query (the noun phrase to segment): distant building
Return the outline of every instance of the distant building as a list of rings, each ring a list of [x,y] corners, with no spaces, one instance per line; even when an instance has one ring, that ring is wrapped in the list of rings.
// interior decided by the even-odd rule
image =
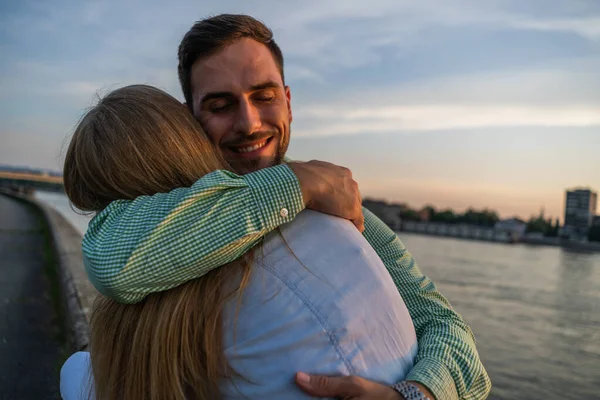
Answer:
[[[527,223],[517,218],[511,218],[498,221],[494,227],[494,232],[501,234],[506,234],[510,241],[519,241],[520,239],[525,233],[527,227]]]
[[[400,214],[405,208],[405,206],[398,204],[389,204],[385,202],[376,200],[367,199],[363,199],[362,205],[368,209],[379,218],[393,230],[399,230],[401,221]]]
[[[600,226],[600,215],[597,215],[594,217],[593,224],[591,225],[596,226]]]
[[[566,191],[565,210],[565,216],[564,225],[561,231],[561,236],[574,240],[586,240],[588,236],[589,230],[592,225],[595,221],[595,216],[597,204],[597,194],[589,189],[575,189]]]

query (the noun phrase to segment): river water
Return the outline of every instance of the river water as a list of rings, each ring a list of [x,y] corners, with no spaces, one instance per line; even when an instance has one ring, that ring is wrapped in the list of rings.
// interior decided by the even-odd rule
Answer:
[[[431,278],[473,329],[481,357],[494,385],[490,399],[562,399],[600,399],[600,254],[579,253],[559,248],[477,242],[400,233],[400,237],[417,261],[422,271]],[[73,213],[65,196],[57,194],[38,192],[38,198],[57,208],[83,233],[90,218]]]

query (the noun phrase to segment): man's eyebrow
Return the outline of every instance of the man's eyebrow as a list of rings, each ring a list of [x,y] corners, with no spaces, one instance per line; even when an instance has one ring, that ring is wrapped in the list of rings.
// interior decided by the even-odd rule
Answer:
[[[250,91],[257,91],[267,89],[276,89],[281,88],[281,84],[275,81],[270,80],[272,81],[267,81],[263,83],[251,86]]]

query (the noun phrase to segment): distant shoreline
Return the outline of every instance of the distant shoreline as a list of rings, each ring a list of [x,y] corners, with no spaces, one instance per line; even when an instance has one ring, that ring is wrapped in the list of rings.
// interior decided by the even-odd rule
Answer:
[[[466,236],[445,234],[432,232],[425,230],[418,231],[413,229],[403,229],[401,226],[400,229],[395,229],[396,233],[399,234],[406,233],[418,235],[461,240],[475,242],[494,243],[508,245],[517,245],[521,244],[538,247],[558,247],[569,250],[585,252],[596,252],[600,253],[600,242],[577,242],[556,238],[550,238],[546,237],[542,238],[529,238],[523,237],[516,241],[502,240],[491,238]]]

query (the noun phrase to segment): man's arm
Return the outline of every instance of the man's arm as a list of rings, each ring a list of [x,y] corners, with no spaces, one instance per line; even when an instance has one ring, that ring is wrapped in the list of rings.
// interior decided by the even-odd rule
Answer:
[[[169,289],[201,276],[213,269],[235,260],[256,244],[267,233],[281,224],[291,221],[305,206],[352,220],[361,229],[363,221],[356,183],[347,169],[323,162],[312,161],[307,163],[295,163],[268,168],[242,176],[226,171],[216,171],[203,177],[192,186],[150,196],[142,196],[134,200],[120,200],[112,203],[92,220],[83,240],[84,263],[90,280],[101,293],[123,303],[137,303],[151,293]]]
[[[431,280],[422,274],[413,258],[393,231],[368,210],[363,208],[365,223],[364,236],[375,250],[385,265],[393,279],[408,309],[414,324],[418,341],[418,351],[414,367],[405,379],[422,384],[435,396],[436,400],[463,399],[485,399],[491,390],[491,382],[480,360],[475,345],[475,339],[471,330],[459,315],[452,308],[449,302],[437,289]]]

